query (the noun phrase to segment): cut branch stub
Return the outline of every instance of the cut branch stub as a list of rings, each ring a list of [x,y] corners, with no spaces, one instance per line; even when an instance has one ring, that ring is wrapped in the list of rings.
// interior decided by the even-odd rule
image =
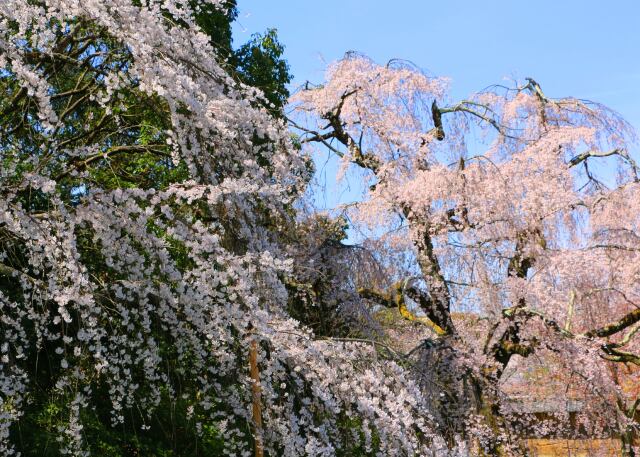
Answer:
[[[442,114],[438,106],[436,101],[434,100],[431,107],[433,121],[437,140],[441,141],[445,139],[445,134],[442,122],[441,114]]]

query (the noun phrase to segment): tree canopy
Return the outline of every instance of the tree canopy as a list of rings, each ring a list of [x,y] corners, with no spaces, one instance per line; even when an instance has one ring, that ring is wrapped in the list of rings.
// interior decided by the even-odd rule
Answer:
[[[640,327],[639,241],[640,188],[638,167],[629,150],[634,140],[634,130],[615,112],[599,104],[571,97],[551,98],[533,78],[512,86],[496,85],[458,102],[448,101],[446,79],[429,76],[407,62],[392,61],[383,67],[354,52],[329,67],[326,81],[320,86],[306,85],[291,98],[297,114],[292,121],[305,145],[317,146],[339,156],[344,165],[363,169],[366,196],[347,210],[351,219],[370,235],[367,242],[389,274],[383,282],[360,281],[359,292],[364,300],[407,312],[409,302],[417,311],[413,313],[437,335],[416,348],[419,357],[414,369],[424,392],[431,393],[431,408],[440,429],[451,445],[470,433],[485,452],[515,454],[521,451],[509,437],[522,435],[523,428],[551,433],[537,418],[530,423],[511,407],[503,388],[510,367],[526,371],[526,358],[540,357],[555,365],[576,395],[586,402],[581,425],[584,436],[612,433],[621,436],[628,447],[637,428],[638,340],[633,338]],[[553,412],[566,411],[567,394],[538,400],[552,405]]]

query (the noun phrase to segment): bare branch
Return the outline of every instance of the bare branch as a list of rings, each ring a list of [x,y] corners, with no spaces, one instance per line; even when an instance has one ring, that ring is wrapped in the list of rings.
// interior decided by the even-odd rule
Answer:
[[[637,183],[639,179],[640,169],[635,161],[628,153],[625,149],[617,148],[607,151],[594,151],[592,150],[584,152],[570,159],[569,166],[572,167],[584,162],[590,158],[602,158],[617,155],[626,160],[629,164],[634,174],[634,179]]]

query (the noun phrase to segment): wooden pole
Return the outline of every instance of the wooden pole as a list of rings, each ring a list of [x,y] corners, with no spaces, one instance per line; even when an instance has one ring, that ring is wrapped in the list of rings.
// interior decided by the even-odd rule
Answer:
[[[252,414],[254,425],[255,457],[264,457],[264,452],[261,410],[261,390],[258,365],[258,345],[256,339],[252,338],[250,343],[249,356],[250,374],[252,381]]]

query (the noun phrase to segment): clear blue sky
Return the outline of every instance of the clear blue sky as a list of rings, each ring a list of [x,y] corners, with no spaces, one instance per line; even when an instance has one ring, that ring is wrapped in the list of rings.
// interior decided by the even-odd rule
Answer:
[[[247,40],[251,33],[262,31],[269,27],[277,28],[296,81],[320,81],[325,63],[339,58],[348,50],[360,51],[382,63],[392,58],[408,59],[435,74],[452,77],[453,96],[462,96],[500,81],[506,76],[534,77],[551,96],[577,96],[602,102],[619,111],[636,126],[640,128],[640,0],[534,0],[530,1],[486,0],[403,0],[389,1],[367,0],[237,0],[240,14],[234,31],[237,43]]]
[[[271,27],[277,28],[296,82],[321,81],[326,63],[336,60],[349,50],[361,51],[382,64],[393,57],[407,59],[434,74],[452,78],[452,96],[458,99],[508,77],[534,77],[550,97],[573,96],[600,101],[619,112],[640,130],[640,0],[534,0],[530,1],[486,0],[403,0],[389,1],[367,0],[238,0],[239,16],[234,30],[236,44],[246,41],[252,33]]]

